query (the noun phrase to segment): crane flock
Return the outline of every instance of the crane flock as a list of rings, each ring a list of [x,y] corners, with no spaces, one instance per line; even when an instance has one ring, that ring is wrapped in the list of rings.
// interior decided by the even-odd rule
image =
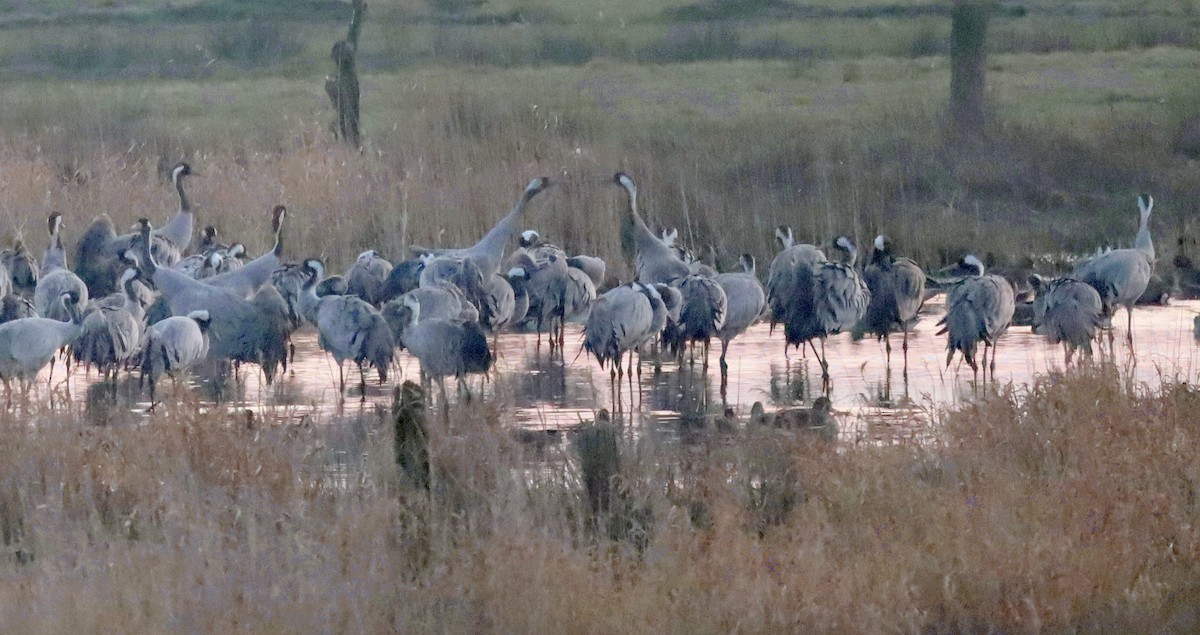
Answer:
[[[947,338],[947,366],[958,353],[971,370],[995,378],[997,343],[1012,323],[1016,302],[1013,285],[968,253],[940,280],[927,275],[914,260],[895,254],[893,241],[879,234],[865,264],[859,267],[857,245],[845,235],[824,244],[801,244],[789,226],[774,231],[780,247],[761,282],[753,255],[743,254],[736,270],[721,273],[679,246],[674,229],[656,235],[643,218],[633,177],[619,172],[610,180],[623,190],[634,241],[633,281],[612,281],[604,260],[587,254],[571,254],[521,226],[528,206],[552,185],[544,176],[529,181],[511,210],[472,246],[452,249],[411,248],[411,257],[392,263],[372,248],[359,254],[344,276],[326,276],[326,263],[314,257],[295,263],[284,260],[286,206],[271,209],[272,249],[248,261],[243,244],[221,245],[216,228],[207,225],[192,246],[195,213],[184,187],[192,167],[182,162],[170,172],[180,207],[159,230],[143,217],[128,234],[118,235],[109,216],[100,214],[79,238],[69,268],[63,243],[64,217],[56,212],[48,216],[49,245],[39,263],[20,239],[0,254],[0,373],[10,400],[12,378],[26,387],[61,349],[70,348],[72,358],[114,379],[121,369],[139,370],[153,388],[162,375],[175,377],[204,360],[260,365],[269,383],[294,357],[291,335],[306,323],[316,328],[319,346],[338,362],[340,394],[345,394],[344,362],[356,364],[365,396],[365,366],[372,366],[383,384],[401,349],[418,360],[424,377],[437,381],[445,398],[444,378],[453,376],[466,391],[466,376],[492,369],[498,333],[515,330],[546,334],[551,352],[565,349],[564,324],[583,324],[582,350],[610,373],[611,388],[641,369],[634,356],[667,354],[694,364],[697,346],[705,367],[712,338],[721,341],[720,370],[724,387],[730,342],[761,320],[783,329],[784,348],[812,349],[828,390],[830,375],[824,340],[850,330],[883,340],[890,369],[892,334],[901,334],[907,378],[909,333],[920,317],[929,283],[946,289],[946,312],[938,323]],[[1133,248],[1110,250],[1079,262],[1071,275],[1053,280],[1033,275],[1033,331],[1066,348],[1068,365],[1076,349],[1089,356],[1098,333],[1106,330],[1112,347],[1112,317],[1119,306],[1127,308],[1127,336],[1132,347],[1132,307],[1150,282],[1155,256],[1148,226],[1154,199],[1138,196],[1140,223]]]

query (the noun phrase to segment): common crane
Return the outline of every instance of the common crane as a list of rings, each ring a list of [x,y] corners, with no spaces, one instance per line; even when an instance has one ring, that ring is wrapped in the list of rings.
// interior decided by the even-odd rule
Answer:
[[[194,280],[179,272],[159,266],[150,251],[151,225],[147,219],[139,219],[141,238],[139,245],[141,253],[139,261],[145,278],[150,281],[158,292],[170,315],[185,316],[193,311],[206,310],[210,315],[208,355],[215,359],[259,364],[267,375],[268,383],[273,379],[271,371],[275,363],[285,359],[286,351],[285,340],[273,329],[278,323],[277,316],[266,316],[256,304],[226,290]]]
[[[403,297],[401,301],[410,312],[409,323],[404,332],[403,339],[404,347],[419,360],[422,374],[438,381],[444,408],[447,403],[444,384],[444,377],[455,376],[458,380],[460,389],[466,389],[465,376],[471,373],[485,373],[491,368],[493,357],[482,328],[478,323],[452,319],[420,319],[423,312],[422,303],[414,293]]]
[[[608,364],[610,371],[610,387],[614,394],[626,371],[622,366],[624,354],[629,353],[629,374],[633,372],[632,353],[659,334],[667,323],[668,309],[658,287],[637,282],[613,288],[596,299],[584,328],[584,350],[596,359],[602,369]]]
[[[766,290],[772,332],[775,325],[784,321],[785,314],[791,304],[797,300],[793,295],[796,288],[807,288],[812,282],[813,272],[823,263],[827,261],[824,252],[810,244],[797,244],[791,228],[782,226],[776,229],[775,236],[782,248],[769,265]],[[805,294],[799,300],[803,301],[809,297]]]
[[[249,298],[271,280],[271,275],[285,264],[282,259],[283,247],[283,232],[287,211],[284,205],[276,205],[271,212],[271,225],[274,236],[274,244],[270,250],[240,267],[203,279],[204,283],[213,287],[227,290],[244,298]]]
[[[33,303],[40,316],[65,322],[70,319],[69,312],[59,300],[63,293],[72,292],[78,300],[78,308],[82,311],[86,309],[89,297],[87,287],[81,279],[66,267],[66,257],[62,242],[61,231],[63,216],[56,211],[48,217],[48,227],[50,235],[50,244],[44,253],[40,269],[41,273],[34,291]]]
[[[892,242],[883,235],[877,235],[874,241],[874,249],[870,262],[864,270],[863,278],[870,292],[870,300],[860,326],[865,333],[874,335],[885,342],[886,365],[890,368],[890,334],[897,329],[903,334],[902,347],[904,358],[904,376],[907,377],[908,334],[916,322],[924,300],[925,272],[911,259],[894,255]]]
[[[156,384],[164,374],[176,380],[196,364],[208,356],[210,344],[210,312],[203,310],[190,311],[186,316],[172,316],[156,323],[147,329],[141,341],[141,367],[142,379],[149,382],[151,409],[156,403]]]
[[[568,256],[567,262],[568,266],[583,271],[592,281],[595,288],[598,290],[605,284],[606,264],[601,258],[585,255]]]
[[[1074,352],[1082,348],[1086,356],[1091,357],[1092,353],[1091,341],[1095,336],[1097,329],[1103,325],[1103,302],[1098,292],[1089,284],[1070,278],[1047,280],[1035,274],[1030,276],[1029,282],[1037,294],[1033,303],[1033,318],[1032,329],[1034,333],[1045,335],[1051,344],[1063,343],[1065,351],[1065,362],[1069,365]]]
[[[739,259],[744,271],[719,274],[714,279],[724,291],[727,299],[726,315],[723,325],[715,332],[722,344],[720,359],[720,367],[723,378],[727,376],[728,367],[726,356],[730,341],[747,330],[751,326],[757,322],[766,305],[766,298],[764,289],[757,277],[754,256],[744,253]]]
[[[445,249],[435,250],[418,247],[411,248],[415,255],[433,254],[439,256],[447,256],[455,259],[472,261],[481,273],[481,280],[487,279],[499,271],[505,248],[518,230],[520,219],[528,204],[535,196],[549,187],[550,181],[545,177],[539,177],[530,181],[515,205],[491,230],[472,247],[459,249]]]
[[[1118,305],[1127,309],[1127,339],[1131,349],[1133,345],[1132,318],[1132,308],[1145,291],[1152,275],[1155,258],[1155,252],[1149,229],[1149,222],[1153,206],[1153,198],[1148,194],[1142,194],[1137,199],[1140,221],[1133,248],[1111,250],[1076,265],[1072,277],[1087,283],[1096,289],[1102,299],[1105,318],[1111,321]],[[1111,346],[1114,336],[1110,329],[1109,340]]]
[[[984,265],[976,256],[968,254],[959,261],[957,271],[967,275],[946,292],[946,314],[937,324],[943,327],[937,334],[948,334],[947,366],[951,363],[956,352],[960,352],[975,374],[978,370],[975,355],[979,342],[984,343],[983,363],[985,380],[988,372],[988,348],[992,348],[991,373],[994,379],[996,348],[999,338],[1008,330],[1015,308],[1013,285],[999,275],[985,275]]]
[[[333,355],[339,369],[339,390],[344,393],[345,383],[343,366],[346,360],[351,360],[359,367],[362,398],[365,399],[365,377],[362,364],[368,363],[376,369],[381,384],[387,381],[388,370],[393,361],[395,345],[391,330],[380,312],[359,297],[344,295],[317,297],[315,287],[324,274],[324,264],[318,259],[308,259],[303,262],[310,274],[299,296],[301,312],[305,319],[317,327],[319,347]]]
[[[827,337],[851,329],[863,316],[870,299],[870,292],[854,267],[858,250],[849,238],[840,235],[834,242],[834,247],[845,254],[846,262],[823,262],[811,269],[802,258],[791,270],[790,285],[778,288],[783,294],[782,307],[786,346],[802,346],[807,342],[818,358],[822,371],[822,380],[828,386],[830,378],[824,344]],[[817,351],[813,340],[821,340],[821,351]]]
[[[63,347],[73,344],[82,331],[82,315],[79,305],[79,298],[71,292],[65,292],[58,298],[70,316],[70,321],[64,322],[42,317],[27,317],[0,324],[0,379],[4,383],[8,399],[11,403],[11,380],[17,378],[24,392],[40,370],[48,365],[56,352]]]
[[[92,296],[100,297],[119,291],[116,282],[124,265],[118,255],[120,251],[132,247],[139,231],[118,235],[111,219],[105,214],[98,215],[77,242],[73,259],[75,272],[87,285]],[[178,262],[191,241],[194,222],[194,211],[184,189],[185,178],[194,174],[189,164],[182,162],[172,168],[171,177],[179,198],[179,208],[175,215],[161,228],[153,232],[151,249],[159,266],[172,267]]]
[[[663,340],[666,347],[678,357],[682,358],[684,345],[692,344],[692,363],[694,363],[694,345],[698,342],[703,345],[702,365],[707,368],[711,337],[717,336],[727,319],[728,301],[724,287],[714,279],[699,274],[691,274],[672,285],[679,290],[682,302],[677,322],[663,333]]]
[[[120,281],[124,303],[120,306],[100,305],[95,302],[84,319],[82,333],[73,348],[74,361],[90,366],[95,365],[106,378],[111,374],[113,381],[120,367],[140,350],[142,331],[142,321],[145,314],[135,283],[141,272],[131,268],[123,271]]]
[[[347,289],[346,294],[357,296],[369,303],[376,306],[382,303],[384,286],[393,268],[392,263],[381,257],[376,250],[366,250],[359,255],[346,273]]]
[[[637,187],[631,177],[624,173],[618,172],[613,177],[614,182],[625,190],[627,196],[628,210],[634,222],[634,237],[636,250],[635,273],[637,281],[645,284],[662,283],[668,284],[686,277],[691,274],[689,267],[672,250],[653,234],[640,215],[637,197]]]
[[[32,298],[40,272],[38,262],[28,250],[22,240],[18,238],[11,249],[6,249],[0,252],[0,261],[7,271],[11,287],[11,292],[26,298]]]

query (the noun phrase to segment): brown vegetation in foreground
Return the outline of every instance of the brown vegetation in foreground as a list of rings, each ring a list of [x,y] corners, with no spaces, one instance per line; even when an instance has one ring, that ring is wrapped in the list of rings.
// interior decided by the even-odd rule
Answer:
[[[1104,369],[1043,376],[1031,388],[1010,388],[940,417],[938,440],[927,447],[851,447],[841,451],[775,430],[706,431],[678,444],[646,429],[636,441],[619,432],[621,459],[609,510],[592,514],[571,441],[536,451],[507,435],[503,406],[490,401],[454,410],[450,428],[429,422],[432,493],[411,487],[393,463],[391,422],[384,412],[300,428],[269,412],[250,425],[242,415],[204,414],[187,399],[169,404],[142,426],[86,427],[70,412],[4,414],[0,449],[1,621],[9,632],[127,631],[142,632],[552,632],[760,632],[1101,632],[1193,631],[1200,616],[1200,506],[1197,500],[1200,391],[1181,382],[1150,389]]]

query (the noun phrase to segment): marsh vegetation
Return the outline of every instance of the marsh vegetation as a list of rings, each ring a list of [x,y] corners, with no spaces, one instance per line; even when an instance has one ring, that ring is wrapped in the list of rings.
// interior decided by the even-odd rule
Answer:
[[[355,153],[333,140],[323,82],[330,44],[344,32],[349,6],[340,2],[0,2],[0,234],[40,247],[47,212],[62,211],[67,250],[94,215],[107,212],[123,230],[140,217],[163,220],[176,208],[167,172],[183,158],[204,174],[189,183],[199,226],[213,224],[257,255],[270,247],[272,207],[289,207],[288,259],[320,256],[339,272],[367,247],[396,259],[412,245],[468,245],[507,210],[522,184],[543,173],[557,183],[525,221],[558,245],[605,258],[614,279],[632,277],[620,230],[624,201],[605,181],[617,168],[636,174],[650,223],[679,229],[682,242],[729,268],[743,252],[769,263],[775,225],[790,224],[807,242],[847,234],[863,245],[883,231],[923,266],[939,267],[972,250],[993,264],[1028,265],[1036,254],[1077,254],[1130,241],[1133,195],[1153,192],[1160,271],[1176,254],[1194,258],[1200,148],[1200,19],[1192,2],[1005,3],[989,27],[987,108],[992,115],[980,139],[966,143],[946,137],[948,6],[867,0],[711,2],[377,0],[371,3],[360,50],[364,151]],[[1197,392],[1186,335],[1167,351],[1147,351],[1140,370],[1105,360],[1066,372],[1052,368],[923,410],[921,441],[846,438],[835,445],[746,421],[702,419],[686,436],[649,426],[591,423],[552,439],[517,433],[512,383],[538,377],[502,377],[479,400],[455,402],[446,422],[379,399],[358,412],[300,417],[288,399],[231,412],[183,387],[150,415],[97,420],[58,387],[0,415],[0,621],[12,632],[212,630],[222,632],[622,632],[626,631],[1193,632],[1200,621]]]

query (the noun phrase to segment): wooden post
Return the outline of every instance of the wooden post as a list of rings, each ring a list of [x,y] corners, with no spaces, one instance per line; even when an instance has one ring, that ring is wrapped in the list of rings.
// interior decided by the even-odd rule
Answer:
[[[979,132],[985,120],[985,83],[986,35],[988,19],[994,4],[989,0],[956,0],[952,9],[950,111],[954,131],[960,135],[970,136]]]
[[[356,148],[361,148],[360,135],[359,84],[356,69],[356,56],[362,20],[366,7],[364,0],[352,0],[352,15],[346,39],[336,42],[331,51],[331,59],[336,63],[336,76],[326,78],[325,89],[336,112],[336,119],[332,127],[334,134]]]

